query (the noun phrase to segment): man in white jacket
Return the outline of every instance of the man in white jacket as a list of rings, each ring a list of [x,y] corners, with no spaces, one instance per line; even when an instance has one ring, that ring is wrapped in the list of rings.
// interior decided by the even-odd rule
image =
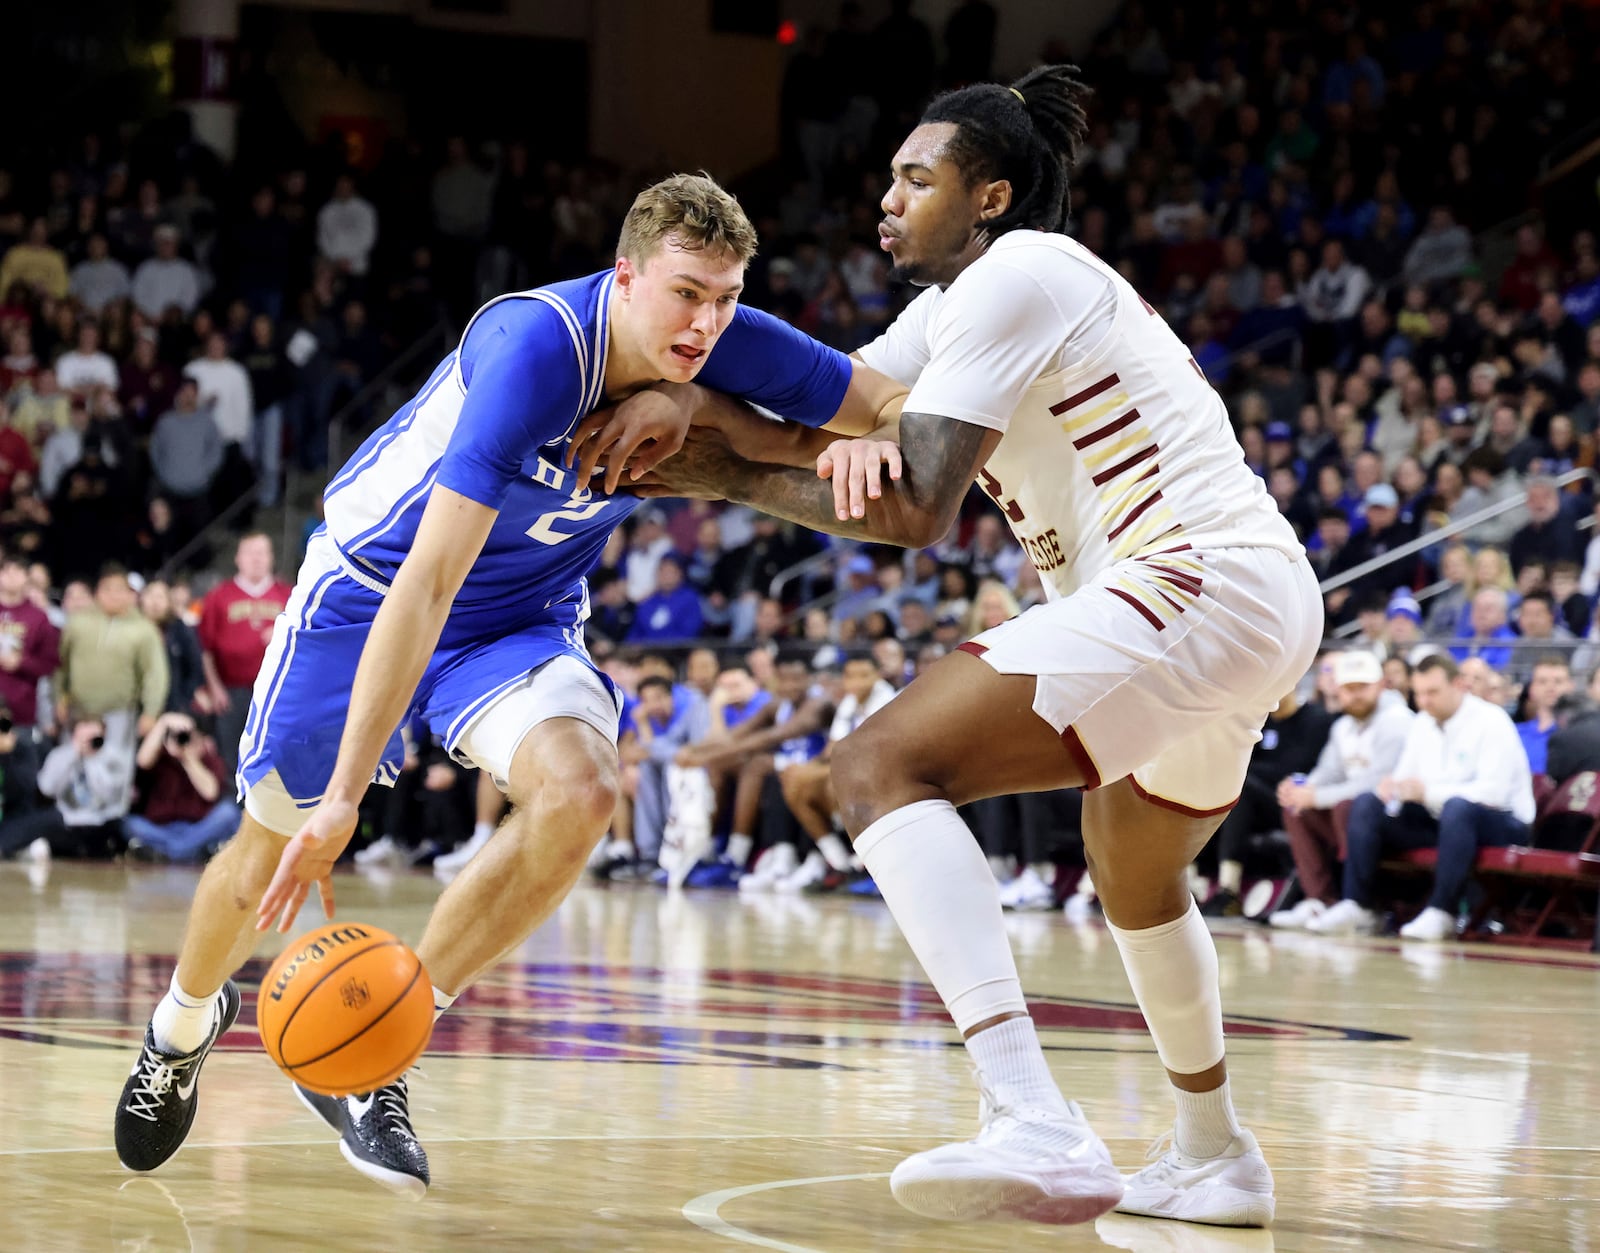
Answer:
[[[1310,931],[1327,934],[1369,934],[1376,930],[1375,889],[1378,868],[1385,850],[1438,847],[1434,888],[1426,909],[1400,930],[1403,938],[1433,942],[1454,937],[1457,906],[1480,848],[1507,846],[1527,838],[1535,810],[1530,769],[1516,728],[1504,710],[1468,693],[1453,660],[1443,654],[1424,658],[1413,675],[1413,695],[1421,714],[1414,718],[1394,773],[1354,801],[1348,819],[1343,898],[1306,927]]]
[[[338,267],[341,272],[359,278],[367,273],[370,255],[377,239],[378,219],[374,206],[357,194],[354,179],[347,173],[336,178],[332,199],[320,209],[317,218],[317,241],[320,254]]]
[[[1274,912],[1268,920],[1273,927],[1305,928],[1340,898],[1334,867],[1344,854],[1349,813],[1357,796],[1372,792],[1396,769],[1414,717],[1400,694],[1385,687],[1382,667],[1375,653],[1354,648],[1336,656],[1334,667],[1343,709],[1313,770],[1300,783],[1288,778],[1279,786],[1278,797],[1304,899],[1291,909]]]

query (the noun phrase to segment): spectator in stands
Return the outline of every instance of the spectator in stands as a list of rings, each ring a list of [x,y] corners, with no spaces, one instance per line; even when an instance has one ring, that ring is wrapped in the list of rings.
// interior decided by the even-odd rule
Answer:
[[[11,552],[0,560],[0,699],[13,726],[30,733],[37,722],[37,694],[39,681],[55,673],[59,663],[59,631],[29,596],[27,567],[21,557]]]
[[[240,822],[240,809],[232,798],[231,779],[212,742],[185,712],[163,713],[143,738],[135,757],[140,795],[139,812],[122,819],[130,855],[158,857],[169,861],[191,861],[210,855],[230,837]]]
[[[69,856],[109,857],[123,848],[121,820],[128,810],[133,774],[132,752],[109,735],[102,719],[81,715],[71,722],[66,740],[48,753],[38,771],[37,788],[54,804],[0,822],[0,858],[27,847],[36,856],[49,857],[52,853]]]
[[[682,559],[674,552],[666,552],[656,563],[656,589],[639,603],[637,615],[628,636],[629,642],[642,644],[684,641],[697,638],[702,630],[703,618],[699,597],[684,581]]]
[[[1458,661],[1481,657],[1490,668],[1498,670],[1511,664],[1516,636],[1508,622],[1508,600],[1506,592],[1500,587],[1482,587],[1474,594],[1471,604],[1468,636],[1450,649],[1451,655]]]
[[[108,242],[104,234],[97,232],[88,237],[86,258],[72,268],[69,279],[70,293],[90,314],[98,317],[110,303],[126,299],[131,293],[130,275],[125,265],[110,255]]]
[[[12,246],[0,261],[0,293],[10,294],[15,284],[21,284],[38,295],[61,299],[68,294],[69,278],[64,255],[50,244],[48,223],[42,216],[30,222],[26,239]]]
[[[1412,243],[1406,255],[1403,274],[1406,282],[1412,284],[1431,284],[1458,279],[1473,263],[1472,239],[1468,231],[1455,221],[1454,215],[1448,205],[1437,205],[1430,209],[1427,224]]]
[[[241,364],[230,357],[228,337],[222,330],[214,330],[206,337],[203,356],[190,362],[184,369],[185,376],[195,380],[199,388],[199,405],[210,412],[225,448],[233,444],[247,457],[253,446],[255,406],[249,374]]]
[[[69,709],[79,710],[82,716],[102,721],[108,741],[126,754],[130,769],[135,742],[165,709],[169,686],[164,642],[155,626],[141,615],[127,573],[119,566],[107,565],[98,577],[92,605],[70,615],[60,639],[60,669],[55,682],[58,720],[65,725]]]
[[[1533,664],[1524,699],[1526,719],[1516,724],[1531,773],[1537,775],[1546,773],[1548,750],[1551,738],[1557,727],[1556,704],[1574,688],[1568,660],[1555,654],[1538,658]]]
[[[1200,910],[1205,917],[1225,917],[1242,915],[1243,871],[1251,839],[1279,829],[1284,817],[1277,797],[1280,785],[1292,775],[1308,773],[1317,762],[1327,742],[1334,717],[1315,703],[1301,704],[1295,691],[1289,691],[1267,719],[1252,755],[1238,804],[1226,814],[1213,839],[1217,861],[1216,889]]]
[[[210,712],[212,708],[211,697],[206,681],[199,641],[195,631],[176,611],[169,584],[160,578],[150,578],[139,593],[140,610],[162,635],[168,663],[169,685],[167,712],[188,713],[195,710]]]
[[[168,502],[179,534],[186,539],[204,527],[210,516],[210,492],[222,468],[225,455],[224,441],[211,409],[200,407],[200,384],[193,376],[185,376],[178,384],[172,407],[156,421],[150,442],[149,457],[154,480]]]
[[[1600,772],[1600,705],[1587,693],[1572,692],[1557,702],[1555,710],[1557,728],[1549,738],[1545,770],[1546,774],[1558,787],[1583,771]]]
[[[240,538],[235,552],[235,576],[212,590],[203,601],[198,633],[206,686],[217,721],[217,744],[230,775],[236,770],[240,740],[250,704],[252,690],[272,636],[275,620],[284,609],[293,589],[274,575],[275,557],[271,538],[257,531]]]
[[[1405,657],[1392,656],[1383,660],[1382,665],[1383,680],[1386,687],[1401,698],[1408,708],[1412,708],[1411,695],[1411,678],[1415,666]],[[1438,650],[1431,645],[1423,646],[1428,651],[1419,653],[1418,659]]]
[[[1400,588],[1391,595],[1385,608],[1385,636],[1390,655],[1409,660],[1419,646],[1423,646],[1421,607],[1414,594],[1408,588]]]
[[[60,355],[55,365],[58,382],[67,392],[78,395],[85,395],[97,387],[105,387],[114,392],[119,388],[120,378],[117,366],[111,356],[101,350],[100,330],[96,323],[86,320],[79,324],[75,350]]]
[[[674,683],[667,673],[656,667],[641,677],[632,722],[633,740],[618,748],[624,765],[637,767],[638,775],[633,815],[633,841],[630,847],[613,840],[608,862],[596,872],[604,878],[628,878],[652,871],[660,855],[668,810],[666,773],[680,750],[703,740],[709,727],[709,712],[705,698],[688,687]]]
[[[125,419],[132,430],[143,436],[152,431],[158,418],[173,406],[180,372],[158,357],[159,336],[153,328],[146,327],[134,337],[131,353],[120,367],[118,397]]]
[[[176,227],[169,224],[157,227],[154,233],[155,255],[143,261],[134,272],[131,294],[135,307],[147,317],[158,323],[164,321],[172,309],[185,320],[192,317],[200,302],[201,290],[199,275],[194,266],[179,255],[179,233]]]
[[[628,540],[622,566],[628,599],[637,604],[657,590],[657,566],[663,556],[672,551],[672,542],[666,531],[666,518],[664,512],[657,506],[645,506],[634,513],[634,529]]]
[[[7,855],[4,833],[7,822],[35,812],[41,807],[36,782],[41,761],[41,751],[31,728],[20,726],[13,718],[13,712],[0,698],[0,859]]]
[[[341,274],[359,279],[367,275],[370,256],[378,235],[378,215],[372,204],[358,195],[353,175],[343,173],[336,178],[331,199],[319,210],[317,217],[317,242],[320,255],[334,265]]]
[[[791,875],[774,885],[779,892],[830,892],[842,887],[859,867],[843,834],[835,829],[834,816],[837,806],[831,778],[831,755],[841,740],[896,696],[895,690],[881,675],[872,655],[850,657],[844,664],[840,687],[842,692],[829,733],[829,746],[822,755],[806,763],[790,765],[778,773],[785,801],[814,846]]]
[[[1524,564],[1532,560],[1542,561],[1548,567],[1558,561],[1576,562],[1584,558],[1583,544],[1574,521],[1563,509],[1560,493],[1551,478],[1537,477],[1528,480],[1526,506],[1528,521],[1512,537],[1508,551],[1514,573],[1520,572]]]
[[[1372,933],[1378,926],[1377,874],[1385,849],[1438,848],[1434,888],[1427,907],[1400,930],[1403,938],[1432,942],[1455,937],[1458,908],[1479,849],[1525,840],[1535,813],[1531,776],[1515,726],[1506,712],[1466,692],[1454,661],[1438,655],[1423,660],[1413,676],[1413,690],[1420,712],[1412,722],[1395,773],[1355,799],[1349,815],[1342,899],[1306,926],[1320,934]]]

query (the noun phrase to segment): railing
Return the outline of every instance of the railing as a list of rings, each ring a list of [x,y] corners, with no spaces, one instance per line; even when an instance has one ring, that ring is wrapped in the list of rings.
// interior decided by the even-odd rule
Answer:
[[[1389,565],[1405,559],[1508,512],[1525,507],[1527,495],[1525,491],[1519,495],[1484,508],[1399,546],[1392,550],[1322,581],[1319,586],[1324,594],[1345,586]],[[1556,477],[1552,481],[1558,489],[1582,480],[1600,481],[1595,471],[1588,468],[1579,468]]]
[[[156,581],[169,581],[183,568],[190,557],[215,543],[226,531],[234,519],[257,505],[254,484],[245,493],[231,503],[171,556],[153,576]]]
[[[333,474],[342,463],[346,453],[345,438],[352,417],[358,414],[396,380],[403,370],[411,368],[418,358],[435,349],[440,340],[447,342],[453,338],[452,327],[441,319],[402,352],[358,391],[329,419],[327,473]]]

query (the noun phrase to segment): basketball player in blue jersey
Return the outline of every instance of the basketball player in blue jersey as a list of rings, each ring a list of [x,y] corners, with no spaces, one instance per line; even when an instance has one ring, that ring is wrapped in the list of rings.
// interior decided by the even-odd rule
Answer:
[[[584,576],[637,499],[593,493],[564,459],[574,428],[589,412],[653,385],[701,381],[809,427],[859,435],[877,428],[905,390],[766,315],[737,306],[756,235],[735,200],[706,177],[677,176],[641,192],[625,219],[614,270],[489,302],[415,397],[362,447],[326,488],[326,523],[313,537],[292,598],[276,625],[240,745],[241,828],[201,877],[170,990],[157,1007],[115,1113],[115,1141],[123,1165],[142,1172],[163,1164],[184,1141],[196,1113],[198,1073],[208,1051],[239,1015],[241,996],[230,976],[254,950],[258,928],[289,927],[314,882],[330,919],[334,905],[328,874],[356,828],[357,805],[370,782],[393,783],[403,757],[398,726],[415,711],[458,759],[490,773],[514,804],[497,834],[441,895],[417,951],[432,979],[438,1012],[543,922],[572,887],[616,808],[619,694],[588,658],[580,636],[588,605]],[[414,1198],[427,1191],[429,1166],[410,1124],[405,1080],[341,1100],[296,1090],[340,1136],[343,1155],[363,1174]],[[797,441],[793,464],[805,465],[829,440],[818,431],[813,447]]]

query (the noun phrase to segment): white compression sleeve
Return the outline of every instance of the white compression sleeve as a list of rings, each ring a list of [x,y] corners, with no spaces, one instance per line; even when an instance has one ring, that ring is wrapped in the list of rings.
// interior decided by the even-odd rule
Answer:
[[[1132,988],[1165,1068],[1180,1075],[1203,1072],[1225,1059],[1218,962],[1215,945],[1192,897],[1184,916],[1153,928],[1128,931],[1107,923],[1121,953]]]

